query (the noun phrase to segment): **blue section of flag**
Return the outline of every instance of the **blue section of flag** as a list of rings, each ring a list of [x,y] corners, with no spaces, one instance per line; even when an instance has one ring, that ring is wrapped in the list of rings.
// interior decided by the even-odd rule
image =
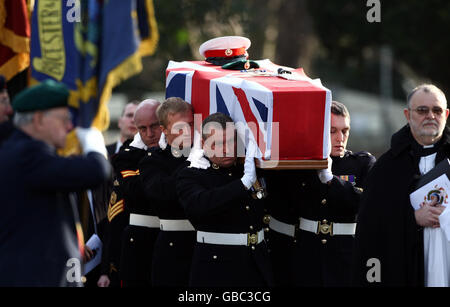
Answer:
[[[166,89],[166,99],[172,97],[178,97],[184,100],[185,100],[185,96],[186,78],[186,74],[180,73],[178,73],[171,79]]]
[[[136,8],[136,1],[110,0],[104,2],[102,25],[103,33],[101,41],[102,41],[102,49],[103,53],[101,57],[100,85],[104,84],[107,74],[114,68],[135,52],[139,46],[139,33],[137,30],[137,20],[133,17],[132,13]]]
[[[216,87],[216,96],[217,108],[217,112],[219,112],[227,115],[230,116],[230,114],[227,108],[224,100],[218,87],[217,85]]]
[[[253,102],[254,102],[257,109],[263,122],[267,122],[268,118],[268,109],[264,104],[257,100],[258,99],[253,98]]]
[[[137,0],[136,7],[137,7],[136,11],[138,16],[138,24],[140,35],[140,37],[142,40],[149,37],[151,35],[148,21],[149,17],[147,13],[147,9],[146,0]]]
[[[72,92],[71,109],[75,126],[90,127],[98,114],[101,100],[107,102],[105,93],[109,93],[113,87],[121,81],[138,72],[139,68],[134,62],[125,68],[116,69],[123,63],[133,58],[139,47],[140,40],[137,21],[133,14],[136,9],[136,0],[82,0],[78,8],[82,22],[70,22],[66,17],[68,10],[76,7],[65,6],[65,1],[40,2],[43,0],[36,0],[32,18],[31,57],[32,78],[40,82],[50,78],[65,83]],[[45,7],[38,5],[45,3]]]

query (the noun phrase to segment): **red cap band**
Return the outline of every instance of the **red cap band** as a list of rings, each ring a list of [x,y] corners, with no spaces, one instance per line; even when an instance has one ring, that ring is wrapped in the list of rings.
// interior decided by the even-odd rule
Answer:
[[[245,48],[237,48],[235,49],[224,49],[208,50],[204,52],[206,58],[217,57],[231,57],[243,55],[245,54],[246,50]]]

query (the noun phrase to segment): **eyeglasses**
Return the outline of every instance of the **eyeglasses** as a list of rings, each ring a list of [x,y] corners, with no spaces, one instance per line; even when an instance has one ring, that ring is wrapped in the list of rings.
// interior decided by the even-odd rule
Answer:
[[[415,111],[420,115],[425,116],[423,115],[428,115],[430,111],[431,110],[434,115],[439,116],[443,114],[444,110],[440,107],[433,107],[430,109],[429,107],[425,106],[420,106],[415,109],[409,109]]]

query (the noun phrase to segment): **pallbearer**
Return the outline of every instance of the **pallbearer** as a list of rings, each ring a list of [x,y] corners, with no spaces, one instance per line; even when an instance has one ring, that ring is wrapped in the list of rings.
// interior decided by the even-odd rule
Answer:
[[[161,128],[164,133],[159,143],[159,148],[153,148],[140,164],[140,177],[148,203],[153,205],[160,220],[160,230],[154,248],[152,268],[152,285],[157,286],[187,286],[190,272],[193,248],[195,240],[195,232],[194,228],[187,218],[176,193],[176,179],[178,172],[189,164],[187,160],[192,143],[194,122],[192,105],[179,98],[172,97],[164,101],[157,109],[157,115]]]
[[[215,113],[206,118],[203,123],[202,133],[203,145],[204,150],[197,150],[191,156],[191,163],[189,167],[181,171],[178,177],[177,188],[181,203],[186,211],[187,216],[196,228],[197,234],[189,285],[194,287],[267,286],[273,285],[273,280],[267,247],[264,237],[262,218],[264,214],[264,199],[252,198],[252,187],[257,180],[254,160],[256,147],[249,142],[244,166],[236,164],[237,136],[233,121],[230,117],[221,113]]]
[[[270,171],[271,177],[267,178],[268,199],[273,216],[270,223],[272,258],[276,267],[278,285],[284,285],[288,279],[296,286],[349,286],[351,282],[351,273],[354,235],[356,226],[356,220],[363,183],[369,171],[375,162],[375,158],[368,152],[362,152],[354,153],[346,149],[348,139],[350,131],[350,116],[346,107],[341,103],[333,101],[331,107],[331,152],[328,161],[328,168],[322,170],[280,171]],[[292,267],[283,265],[283,259],[287,261],[291,259]],[[297,220],[292,220],[293,214],[297,214]]]

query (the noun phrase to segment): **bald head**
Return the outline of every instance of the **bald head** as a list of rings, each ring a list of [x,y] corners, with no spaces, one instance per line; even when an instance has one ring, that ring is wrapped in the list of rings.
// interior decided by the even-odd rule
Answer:
[[[160,102],[156,100],[152,99],[146,99],[139,104],[135,112],[134,117],[134,121],[142,140],[147,147],[153,147],[158,146],[158,142],[160,138],[161,132],[158,119],[156,115],[156,110],[160,104]]]
[[[421,84],[413,89],[408,95],[407,98],[407,107],[411,109],[411,102],[414,96],[419,93],[432,94],[434,94],[441,101],[446,105],[447,103],[446,97],[443,91],[436,86],[432,84]]]

